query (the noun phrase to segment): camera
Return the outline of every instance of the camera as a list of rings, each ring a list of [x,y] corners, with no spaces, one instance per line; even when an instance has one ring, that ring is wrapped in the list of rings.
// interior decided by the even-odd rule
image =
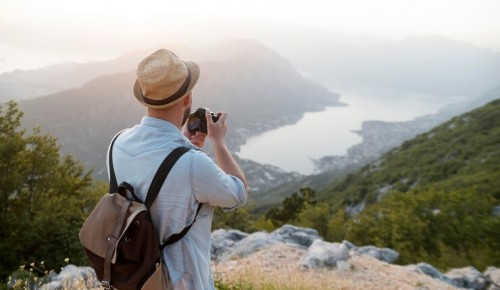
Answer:
[[[207,120],[205,114],[207,110],[206,108],[200,107],[194,112],[189,115],[188,122],[187,127],[188,125],[188,130],[193,133],[200,131],[204,133],[207,133]],[[212,112],[210,112],[213,122],[215,122],[219,119],[218,115]]]

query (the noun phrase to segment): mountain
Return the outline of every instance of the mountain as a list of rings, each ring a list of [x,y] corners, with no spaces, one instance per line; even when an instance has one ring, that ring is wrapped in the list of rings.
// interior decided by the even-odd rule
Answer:
[[[500,98],[477,109],[453,118],[433,129],[414,138],[391,150],[378,159],[342,180],[335,182],[323,190],[319,195],[335,204],[344,206],[347,212],[357,214],[369,205],[380,201],[391,191],[405,192],[423,190],[430,188],[449,191],[469,189],[487,194],[500,202]]]
[[[299,69],[323,78],[356,82],[377,87],[384,87],[439,96],[443,98],[449,98],[458,96],[475,97],[500,84],[500,52],[493,51],[443,37],[433,36],[425,37],[410,37],[397,41],[383,41],[361,45],[347,44],[331,39],[312,44],[307,48],[289,57]]]
[[[24,100],[46,95],[81,86],[87,82],[101,75],[114,74],[132,70],[140,60],[140,54],[137,52],[130,52],[118,58],[108,61],[91,62],[82,64],[72,63],[60,64],[33,70],[15,70],[11,72],[4,73],[0,75],[0,102],[5,102],[9,100]]]
[[[232,51],[226,58],[216,55],[216,60],[200,62],[201,76],[198,84],[193,93],[193,109],[199,106],[205,106],[217,111],[228,111],[230,120],[228,138],[231,149],[236,151],[246,138],[277,127],[295,122],[307,111],[319,110],[327,106],[342,105],[338,100],[338,94],[333,93],[316,83],[303,78],[285,59],[275,52],[257,42],[249,40],[240,40],[223,45],[217,52]],[[28,128],[38,126],[57,137],[64,153],[70,153],[94,170],[97,177],[103,178],[105,174],[105,154],[111,137],[120,129],[132,126],[139,122],[144,110],[132,96],[132,87],[135,80],[135,71],[102,76],[92,80],[81,87],[33,99],[19,102],[20,109],[25,112],[23,125]],[[268,167],[267,172],[274,172],[272,167]],[[276,174],[280,175],[284,173],[276,169]]]
[[[102,61],[95,61],[84,63],[72,63],[58,64],[31,70],[17,70],[0,74],[0,102],[5,102],[9,100],[13,100],[17,101],[30,99],[55,93],[74,88],[78,88],[82,86],[86,83],[100,76],[117,74],[134,70],[141,59],[153,51],[153,49],[141,50],[129,51],[118,57],[110,60]],[[194,49],[183,45],[173,44],[165,46],[183,55],[199,60],[200,53]]]

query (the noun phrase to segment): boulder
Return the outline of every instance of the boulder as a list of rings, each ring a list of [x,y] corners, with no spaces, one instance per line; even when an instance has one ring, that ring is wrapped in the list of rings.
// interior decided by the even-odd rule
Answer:
[[[345,245],[348,249],[349,251],[357,249],[357,246],[356,246],[352,243],[346,240],[343,240],[341,244]]]
[[[307,254],[302,257],[300,261],[300,267],[303,269],[312,269],[325,267],[329,268],[334,267],[338,267],[337,262],[342,261],[347,261],[350,257],[349,251],[345,245],[338,243],[331,243],[316,239],[309,248]],[[341,266],[345,269],[345,264]]]
[[[216,261],[226,260],[230,259],[243,257],[251,254],[264,247],[277,243],[283,243],[307,249],[316,239],[322,239],[316,230],[308,228],[303,228],[290,225],[284,225],[274,231],[270,234],[266,232],[259,232],[250,234],[235,230],[231,230],[219,229],[212,232],[211,237],[211,260]]]
[[[309,228],[304,228],[291,225],[287,224],[272,232],[271,236],[277,240],[287,244],[291,244],[296,245],[307,248],[312,244],[314,240],[319,239],[323,239],[319,235],[317,230]]]
[[[73,265],[67,265],[61,269],[61,271],[59,274],[49,277],[49,283],[42,285],[40,289],[45,290],[73,289],[85,289],[98,288],[101,286],[98,280],[94,271],[91,267],[80,267]]]
[[[347,261],[340,260],[336,262],[336,266],[339,271],[349,271],[353,269],[354,268],[352,264],[348,261]]]
[[[399,255],[400,254],[396,251],[388,248],[378,248],[374,246],[365,246],[353,249],[354,252],[359,254],[372,256],[373,257],[381,261],[387,262],[388,263],[392,263],[398,259]]]
[[[452,281],[455,286],[463,288],[469,288],[477,290],[484,290],[488,287],[489,283],[483,274],[473,267],[464,267],[466,268],[453,269],[446,273],[446,276]]]
[[[452,280],[443,274],[438,270],[431,265],[426,263],[420,263],[416,265],[408,265],[407,267],[413,268],[416,272],[422,273],[431,277],[447,283],[450,285],[455,286]]]
[[[269,233],[261,231],[263,232],[256,232],[249,235],[237,242],[229,249],[217,258],[218,261],[226,261],[241,258],[249,255],[263,248],[281,242],[272,237]]]
[[[484,277],[490,282],[490,286],[486,289],[489,290],[500,290],[500,269],[492,266],[490,267],[488,267],[484,273]]]
[[[211,232],[211,260],[215,261],[223,254],[231,249],[234,245],[237,242],[250,235],[241,231],[232,229],[228,230],[224,229],[219,229]]]

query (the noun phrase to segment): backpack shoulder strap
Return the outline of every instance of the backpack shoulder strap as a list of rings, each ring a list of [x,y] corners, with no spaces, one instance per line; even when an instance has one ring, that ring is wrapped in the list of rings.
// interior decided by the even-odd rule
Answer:
[[[176,162],[182,155],[190,150],[190,148],[184,147],[178,147],[169,154],[162,163],[154,177],[149,189],[148,192],[145,203],[144,203],[147,207],[149,209],[158,195],[161,188],[168,174],[173,166]],[[192,226],[196,220],[196,218],[201,209],[203,204],[199,203],[193,222],[189,225],[184,228],[180,233],[174,234],[167,239],[167,241],[160,246],[160,251],[166,246],[174,243],[178,241],[185,236]]]
[[[195,217],[192,223],[184,228],[180,233],[174,234],[167,239],[160,247],[160,250],[163,250],[163,248],[174,243],[175,243],[185,236],[192,226],[196,220],[197,216],[201,209],[203,204],[201,203],[199,203],[195,216]]]
[[[123,130],[118,133],[115,136],[112,140],[109,151],[108,156],[108,161],[110,174],[109,191],[111,193],[117,192],[118,188],[118,186],[113,164],[112,159],[112,152],[113,146],[117,138],[124,130]]]
[[[148,191],[146,199],[144,203],[148,209],[151,207],[157,196],[166,178],[170,171],[177,161],[182,155],[190,150],[190,148],[184,147],[178,147],[171,152],[164,160],[157,171],[152,181]]]

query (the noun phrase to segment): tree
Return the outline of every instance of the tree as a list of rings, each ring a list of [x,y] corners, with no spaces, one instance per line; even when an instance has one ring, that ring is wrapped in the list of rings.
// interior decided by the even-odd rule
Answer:
[[[342,206],[330,219],[328,223],[328,228],[327,235],[324,236],[327,240],[332,241],[339,242],[345,239],[345,235],[348,230],[346,227],[349,216],[345,211]]]
[[[462,267],[472,265],[479,269],[500,263],[498,248],[500,241],[500,237],[497,233],[500,229],[500,218],[491,213],[496,201],[488,194],[469,189],[446,191],[429,187],[418,191],[411,191],[406,193],[392,192],[382,201],[369,207],[349,221],[346,226],[347,230],[346,238],[356,244],[371,244],[394,249],[400,253],[400,263],[414,263],[425,261],[441,268],[454,267]]]
[[[247,206],[231,211],[225,212],[218,208],[216,209],[215,214],[213,219],[212,228],[215,229],[224,228],[233,229],[237,229],[243,231],[249,231],[252,225],[251,214],[250,214]]]
[[[23,172],[19,168],[22,163],[21,157],[21,153],[26,146],[26,142],[23,137],[24,131],[18,130],[22,114],[17,108],[15,102],[8,102],[5,113],[0,105],[0,196],[1,200],[0,205],[0,213],[2,222],[0,224],[0,259],[2,262],[0,270],[0,278],[6,275],[8,270],[12,270],[13,262],[16,258],[17,243],[10,245],[10,240],[17,223],[16,219],[11,218],[11,201],[15,196],[17,189],[21,187]],[[9,266],[12,268],[3,268]]]
[[[298,225],[304,227],[313,228],[317,230],[320,236],[324,237],[328,236],[330,215],[330,207],[328,203],[324,202],[317,204],[313,204],[306,202],[303,208],[300,212],[298,216]]]
[[[14,102],[8,102],[5,113],[0,106],[0,196],[2,200],[1,208],[2,221],[0,229],[0,277],[5,276],[23,264],[35,261],[44,261],[46,266],[55,268],[64,264],[65,258],[70,257],[74,262],[86,263],[78,238],[78,233],[84,220],[102,192],[97,192],[91,176],[91,172],[86,172],[81,164],[69,156],[61,157],[55,137],[42,134],[40,129],[34,129],[31,135],[25,136],[25,130],[19,129],[22,115]]]
[[[272,209],[266,214],[266,218],[271,220],[274,225],[278,227],[286,223],[296,222],[299,215],[305,207],[307,205],[316,205],[315,196],[315,191],[310,188],[306,187],[294,193],[290,196],[284,199],[282,208],[278,208]]]

